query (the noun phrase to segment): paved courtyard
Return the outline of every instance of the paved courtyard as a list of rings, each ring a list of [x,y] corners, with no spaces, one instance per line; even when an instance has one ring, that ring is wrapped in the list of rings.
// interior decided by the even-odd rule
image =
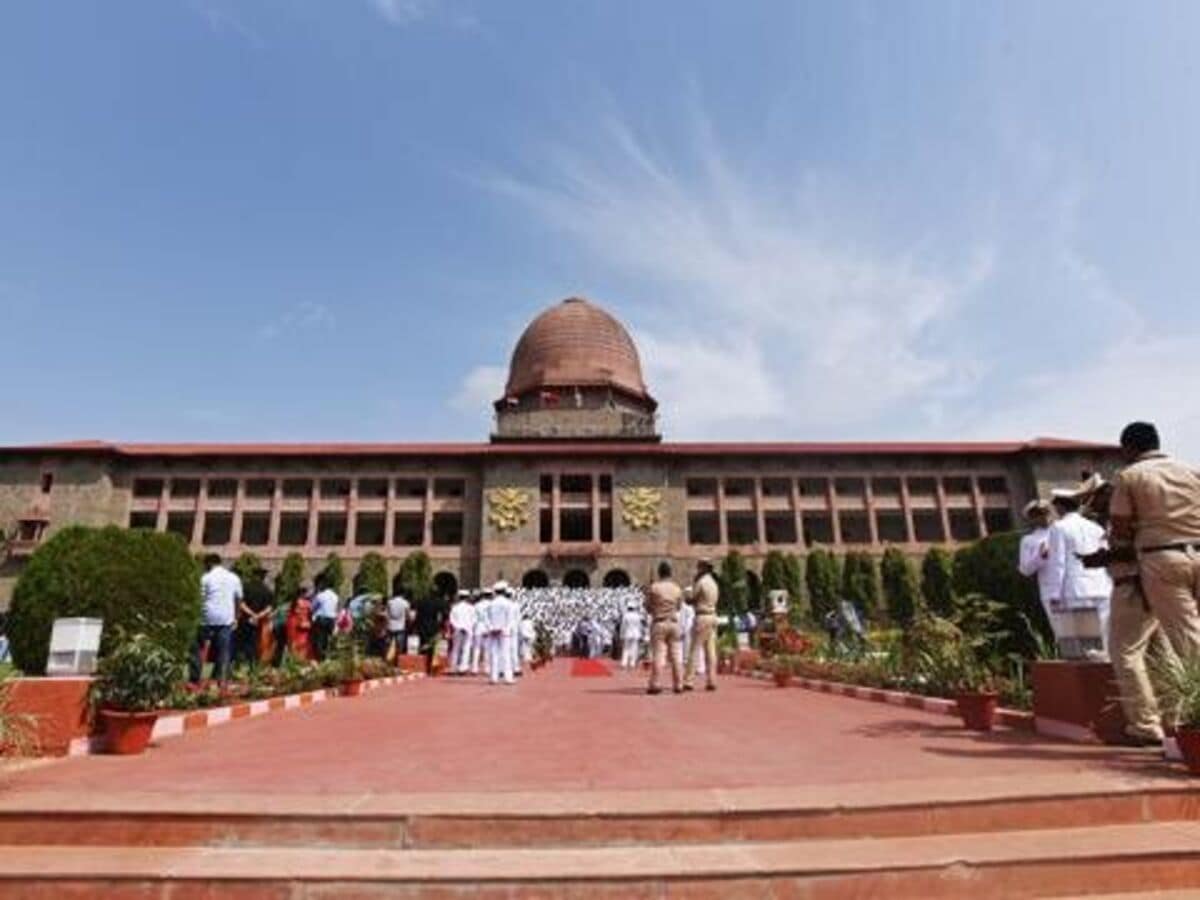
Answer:
[[[560,661],[510,687],[490,687],[478,679],[441,678],[378,690],[360,699],[339,699],[300,710],[280,712],[160,742],[141,758],[91,757],[66,760],[11,773],[0,785],[0,794],[79,792],[262,795],[462,793],[794,788],[822,793],[887,781],[892,791],[920,793],[927,784],[1040,783],[1068,787],[1075,781],[1163,776],[1164,768],[1152,752],[1071,745],[1004,730],[986,736],[967,733],[954,718],[734,677],[722,678],[719,692],[648,697],[642,676],[614,671],[613,677],[571,677],[569,661]]]

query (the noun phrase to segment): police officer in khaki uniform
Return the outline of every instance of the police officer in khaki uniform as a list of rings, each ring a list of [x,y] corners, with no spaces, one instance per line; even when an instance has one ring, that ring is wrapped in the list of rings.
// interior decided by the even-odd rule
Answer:
[[[697,578],[693,587],[693,603],[695,614],[691,644],[684,679],[684,690],[693,690],[696,670],[697,654],[704,653],[706,665],[706,690],[716,691],[715,676],[717,668],[716,640],[717,636],[717,608],[719,597],[719,586],[713,574],[711,561],[699,560],[697,568]]]
[[[1161,452],[1158,432],[1152,424],[1137,421],[1123,429],[1120,442],[1127,465],[1116,477],[1110,507],[1113,552],[1136,548],[1141,587],[1145,595],[1149,615],[1156,619],[1176,653],[1188,658],[1200,650],[1200,473]],[[1133,722],[1146,722],[1152,713],[1142,705],[1130,718]],[[1127,621],[1115,626],[1119,641],[1131,641],[1124,630],[1133,626]]]
[[[659,564],[657,571],[658,579],[649,586],[646,593],[645,608],[651,620],[651,639],[652,669],[647,693],[653,695],[659,694],[663,691],[660,685],[663,668],[669,654],[674,692],[681,693],[681,638],[678,619],[683,593],[682,589],[672,578],[672,570],[670,564],[664,561]]]

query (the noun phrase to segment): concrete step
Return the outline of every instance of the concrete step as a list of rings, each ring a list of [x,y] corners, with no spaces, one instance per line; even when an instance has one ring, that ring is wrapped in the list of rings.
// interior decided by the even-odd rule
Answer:
[[[329,850],[309,848],[204,848],[36,846],[0,847],[0,897],[50,898],[103,896],[109,900],[194,896],[307,898],[353,896],[358,898],[539,897],[603,898],[680,897],[800,897],[812,900],[871,897],[906,898],[951,898],[1046,897],[1096,892],[1200,889],[1200,823],[1152,823],[1136,825],[902,838],[621,847],[454,850]]]
[[[448,849],[470,847],[574,847],[895,837],[998,832],[1181,821],[1200,819],[1200,792],[1179,782],[1091,780],[1082,775],[1071,785],[1019,781],[929,784],[839,785],[825,793],[815,788],[741,791],[548,794],[325,796],[250,795],[216,796],[89,794],[68,800],[62,794],[17,796],[0,800],[0,845],[239,847],[315,847],[331,849]]]

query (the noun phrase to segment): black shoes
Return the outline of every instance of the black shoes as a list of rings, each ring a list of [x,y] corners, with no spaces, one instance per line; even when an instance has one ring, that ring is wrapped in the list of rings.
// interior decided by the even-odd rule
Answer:
[[[646,692],[649,695],[657,695],[662,693],[662,689],[657,687],[649,687]]]
[[[706,685],[706,691],[716,691],[717,689],[715,684],[710,683]]]
[[[690,684],[685,684],[682,689],[684,691],[692,691],[694,690],[694,686]]]

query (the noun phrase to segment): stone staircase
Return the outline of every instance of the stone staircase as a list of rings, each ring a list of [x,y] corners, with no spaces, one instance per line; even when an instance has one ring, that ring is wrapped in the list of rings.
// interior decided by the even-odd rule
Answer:
[[[181,799],[158,795],[82,796],[65,805],[61,795],[0,802],[0,897],[234,897],[591,898],[691,897],[928,898],[1121,895],[1170,890],[1200,896],[1200,794],[1183,781],[1084,785],[1079,789],[1006,785],[1003,790],[931,790],[925,799],[889,795],[883,782],[878,793],[837,791],[813,798],[787,790],[711,791],[690,800],[685,795],[411,795],[399,797],[224,797]]]

